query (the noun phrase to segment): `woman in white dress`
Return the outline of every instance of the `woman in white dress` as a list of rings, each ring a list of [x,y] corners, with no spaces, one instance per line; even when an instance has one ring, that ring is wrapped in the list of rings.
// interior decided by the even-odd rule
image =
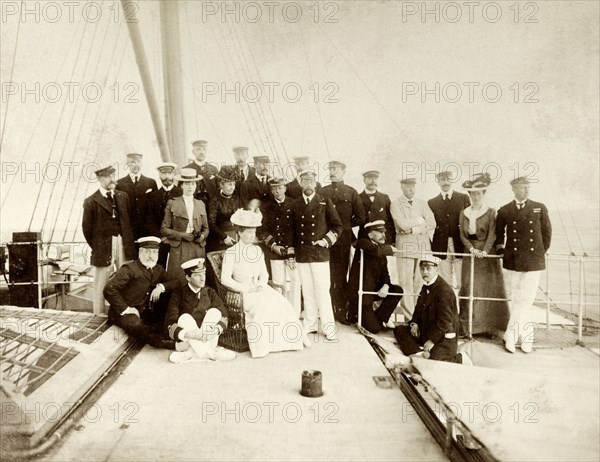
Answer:
[[[256,235],[256,228],[260,227],[262,218],[260,213],[239,209],[231,217],[231,221],[236,227],[239,238],[237,243],[225,251],[222,266],[221,282],[226,286],[243,294],[245,324],[250,350],[253,358],[263,357],[272,352],[291,350],[301,350],[304,344],[309,344],[303,332],[302,325],[294,313],[294,309],[287,299],[268,285],[268,274],[263,253],[260,247],[254,244]]]

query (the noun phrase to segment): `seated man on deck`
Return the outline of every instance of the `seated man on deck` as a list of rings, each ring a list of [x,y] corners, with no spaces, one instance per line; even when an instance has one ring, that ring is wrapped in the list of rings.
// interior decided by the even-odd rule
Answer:
[[[424,255],[419,263],[420,273],[424,283],[416,304],[414,313],[407,325],[399,325],[394,330],[394,334],[403,353],[409,356],[424,350],[423,357],[443,361],[472,365],[472,362],[465,352],[458,352],[458,335],[460,331],[460,320],[457,308],[456,297],[451,286],[438,275],[440,259],[432,255]]]
[[[383,328],[388,327],[392,328],[396,327],[388,321],[401,299],[402,295],[389,295],[402,293],[402,288],[391,283],[388,268],[387,256],[392,256],[397,249],[386,243],[386,224],[384,220],[376,220],[364,226],[365,237],[358,239],[349,277],[349,320],[354,324],[358,319],[359,289],[361,254],[361,249],[365,257],[363,267],[363,284],[362,291],[367,292],[376,292],[376,294],[362,294],[362,326],[375,335]],[[380,305],[375,312],[372,304],[376,301],[381,301]]]
[[[204,264],[204,258],[196,258],[185,262],[181,265],[188,283],[180,288],[170,298],[165,321],[165,326],[170,338],[177,343],[177,351],[170,354],[169,360],[174,363],[188,362],[196,355],[197,359],[205,359],[225,361],[234,359],[237,355],[232,351],[217,346],[219,337],[227,327],[228,321],[227,317],[228,311],[215,291],[211,288],[205,286],[206,278],[206,268]]]
[[[163,293],[173,291],[179,284],[176,279],[166,281],[166,273],[163,267],[157,264],[159,248],[162,239],[154,236],[147,236],[134,241],[139,245],[138,258],[134,261],[126,263],[110,277],[103,291],[105,299],[110,303],[109,320],[114,324],[124,329],[128,334],[145,342],[156,348],[175,349],[175,342],[165,337],[151,325],[153,321],[162,324],[162,319],[154,319],[157,309],[156,304]]]

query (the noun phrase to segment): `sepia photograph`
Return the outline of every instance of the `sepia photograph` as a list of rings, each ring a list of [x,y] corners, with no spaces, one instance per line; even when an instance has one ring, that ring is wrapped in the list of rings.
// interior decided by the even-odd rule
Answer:
[[[7,462],[120,461],[600,461],[600,2],[593,0],[404,1],[400,0],[56,0],[0,0],[0,459]]]

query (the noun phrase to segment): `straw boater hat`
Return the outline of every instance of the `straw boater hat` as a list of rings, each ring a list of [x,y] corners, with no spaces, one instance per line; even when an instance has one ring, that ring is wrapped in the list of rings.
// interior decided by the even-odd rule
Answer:
[[[175,180],[179,182],[196,182],[200,180],[201,179],[197,176],[197,172],[195,169],[191,168],[182,168],[180,174],[175,176]]]
[[[487,173],[479,173],[474,175],[472,180],[465,181],[462,185],[463,189],[467,191],[482,191],[486,190],[491,183],[491,176]]]
[[[441,262],[441,259],[431,254],[426,253],[426,254],[421,255],[421,257],[419,262],[420,266],[422,264],[432,264],[438,267]]]
[[[247,228],[256,228],[260,227],[262,222],[262,218],[261,214],[249,210],[239,209],[233,213],[230,219],[231,223],[235,225]]]

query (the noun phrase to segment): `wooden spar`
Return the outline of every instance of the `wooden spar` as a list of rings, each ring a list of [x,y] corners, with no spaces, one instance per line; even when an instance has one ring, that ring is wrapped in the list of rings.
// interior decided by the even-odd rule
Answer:
[[[163,65],[163,76],[164,84],[166,132],[170,150],[174,162],[180,166],[187,165],[187,160],[185,145],[184,103],[181,70],[182,66],[180,45],[179,10],[179,0],[160,1],[160,7]]]
[[[161,155],[162,160],[166,162],[172,161],[163,126],[161,121],[156,98],[151,78],[147,59],[140,32],[137,21],[126,21],[135,55],[149,109]],[[121,0],[121,4],[125,14],[136,10],[136,6],[132,0]]]

